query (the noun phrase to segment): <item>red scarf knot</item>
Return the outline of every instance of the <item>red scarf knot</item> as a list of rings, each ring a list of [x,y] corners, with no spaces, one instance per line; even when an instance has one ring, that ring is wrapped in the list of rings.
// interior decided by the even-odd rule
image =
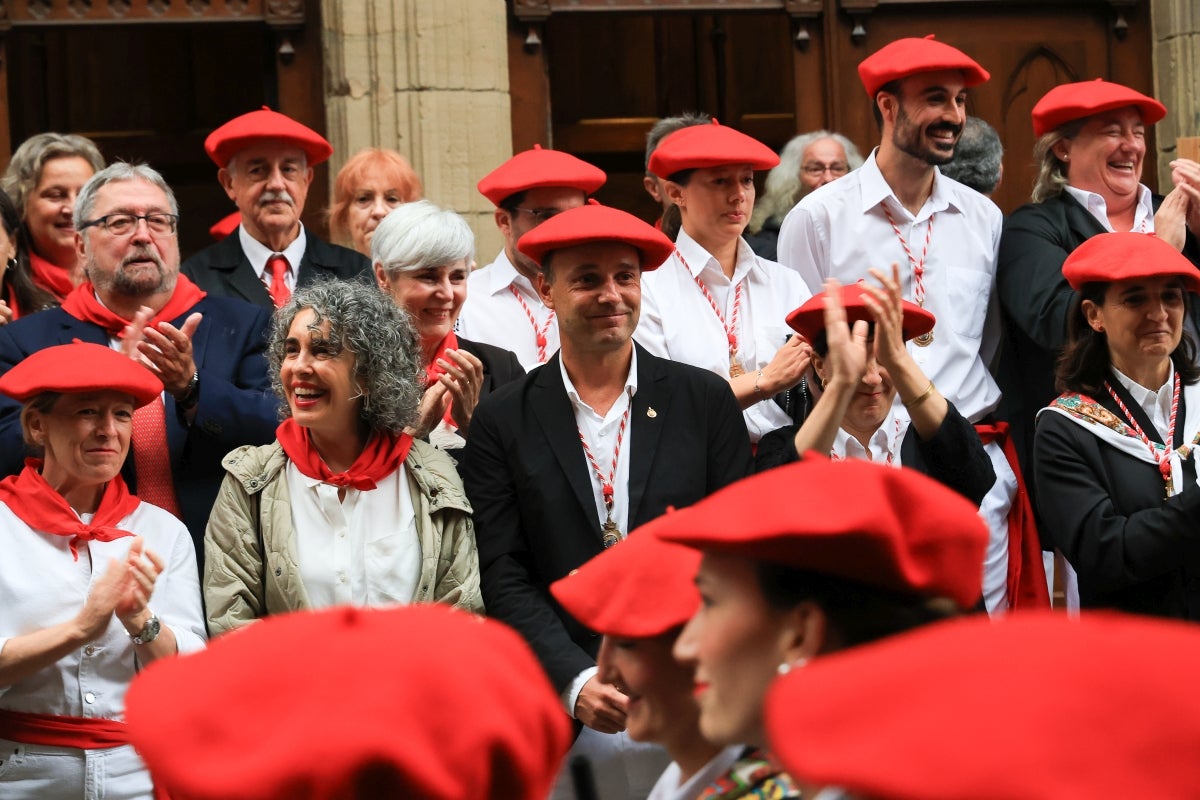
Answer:
[[[110,336],[122,337],[130,321],[119,316],[101,304],[97,298],[93,284],[89,281],[78,286],[68,294],[62,305],[62,309],[75,318],[98,325],[106,330]],[[207,295],[185,275],[178,274],[173,294],[164,307],[149,321],[148,326],[156,329],[160,322],[169,322],[182,316]]]
[[[403,433],[398,436],[382,432],[373,433],[362,451],[352,465],[343,472],[333,473],[323,460],[312,443],[310,431],[289,418],[283,421],[277,428],[277,439],[289,459],[306,477],[339,487],[348,487],[363,491],[374,490],[377,486],[377,481],[396,471],[406,458],[412,445],[412,437]]]

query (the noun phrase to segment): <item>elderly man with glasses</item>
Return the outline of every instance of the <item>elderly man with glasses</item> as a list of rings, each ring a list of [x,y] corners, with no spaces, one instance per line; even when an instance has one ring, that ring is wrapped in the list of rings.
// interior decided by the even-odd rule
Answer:
[[[264,354],[269,312],[239,300],[208,296],[179,271],[178,209],[174,194],[160,175],[148,166],[118,162],[95,174],[82,189],[75,204],[76,242],[88,279],[67,296],[62,307],[34,314],[0,328],[0,375],[34,351],[79,340],[107,345],[132,357],[160,377],[166,389],[159,399],[135,412],[131,452],[123,471],[127,484],[140,498],[173,512],[186,524],[196,544],[202,546],[204,530],[223,475],[220,459],[238,444],[263,444],[273,439],[276,417]],[[24,457],[19,404],[7,398],[0,400],[0,474],[15,474],[22,469]]]

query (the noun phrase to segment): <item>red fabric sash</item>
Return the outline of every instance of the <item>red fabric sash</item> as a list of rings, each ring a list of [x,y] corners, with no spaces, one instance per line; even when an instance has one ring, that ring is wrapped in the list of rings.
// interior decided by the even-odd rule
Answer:
[[[405,433],[395,436],[380,432],[372,435],[361,453],[352,465],[344,472],[333,474],[312,445],[309,430],[296,423],[294,419],[288,418],[279,425],[276,432],[277,438],[287,456],[306,477],[339,487],[349,487],[364,491],[375,489],[379,480],[395,471],[406,458],[412,445],[412,437]]]
[[[51,293],[61,303],[75,288],[68,271],[30,251],[29,256],[32,279],[36,285]]]
[[[127,728],[123,721],[103,718],[88,718],[19,712],[0,709],[0,737],[27,744],[85,749],[106,749],[128,744]]]
[[[71,291],[62,304],[62,309],[74,317],[83,321],[91,322],[103,328],[112,336],[120,336],[130,321],[119,316],[105,307],[97,300],[94,288],[90,281],[82,284]],[[207,295],[184,275],[179,273],[173,294],[164,307],[150,320],[149,325],[155,327],[161,322],[168,322],[181,316]]]
[[[13,513],[30,527],[41,532],[71,537],[70,548],[73,557],[78,560],[77,542],[82,541],[97,540],[105,542],[134,535],[129,531],[115,527],[116,523],[133,512],[141,502],[137,497],[129,493],[126,485],[119,474],[108,482],[98,508],[90,525],[82,522],[63,496],[53,489],[40,474],[42,462],[36,459],[27,459],[24,468],[19,474],[0,481],[0,499]]]
[[[1051,607],[1040,543],[1033,512],[1007,422],[998,422],[991,425],[979,424],[974,426],[984,444],[995,441],[999,443],[1016,477],[1017,488],[1008,516],[1008,568],[1007,593],[1010,610],[1022,610]]]

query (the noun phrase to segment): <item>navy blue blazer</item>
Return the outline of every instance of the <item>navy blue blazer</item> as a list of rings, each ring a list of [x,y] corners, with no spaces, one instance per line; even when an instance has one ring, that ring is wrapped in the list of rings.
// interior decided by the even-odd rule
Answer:
[[[484,600],[489,613],[523,634],[560,693],[583,670],[593,666],[599,639],[567,614],[549,595],[548,585],[602,551],[602,532],[595,505],[591,470],[582,451],[572,406],[563,385],[558,354],[523,378],[500,387],[480,402],[474,415],[460,472],[473,509]],[[668,506],[685,507],[749,473],[751,466],[749,439],[742,414],[726,381],[709,372],[654,356],[638,347],[638,381],[629,422],[629,528],[635,528],[663,514]]]
[[[212,297],[234,297],[255,304],[272,311],[274,307],[266,288],[251,266],[242,249],[237,231],[231,235],[191,256],[182,263],[181,271]],[[306,249],[296,274],[296,286],[301,287],[323,278],[334,278],[342,280],[370,280],[370,260],[358,252],[326,242],[316,237],[311,230],[306,230]]]
[[[278,404],[270,385],[265,349],[270,315],[264,310],[234,299],[206,297],[171,323],[179,327],[189,314],[199,312],[205,315],[193,337],[193,356],[200,376],[198,401],[192,426],[185,425],[171,395],[165,395],[167,432],[175,490],[185,522],[202,560],[204,529],[224,475],[220,460],[239,444],[269,444],[275,437]],[[43,348],[79,340],[108,346],[108,332],[94,323],[79,320],[57,307],[27,316],[0,328],[0,375],[27,355]],[[0,475],[19,473],[26,453],[19,419],[21,404],[0,395]],[[132,492],[138,491],[132,451],[123,471]]]

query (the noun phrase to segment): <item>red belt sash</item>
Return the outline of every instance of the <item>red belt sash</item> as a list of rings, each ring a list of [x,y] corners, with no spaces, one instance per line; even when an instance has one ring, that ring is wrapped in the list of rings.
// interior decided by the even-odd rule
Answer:
[[[1010,610],[1024,610],[1034,608],[1050,608],[1050,602],[1040,542],[1032,509],[1007,422],[997,422],[993,424],[976,424],[975,428],[983,443],[997,442],[1002,446],[1005,457],[1016,477],[1017,489],[1008,514],[1008,560],[1007,593]]]

